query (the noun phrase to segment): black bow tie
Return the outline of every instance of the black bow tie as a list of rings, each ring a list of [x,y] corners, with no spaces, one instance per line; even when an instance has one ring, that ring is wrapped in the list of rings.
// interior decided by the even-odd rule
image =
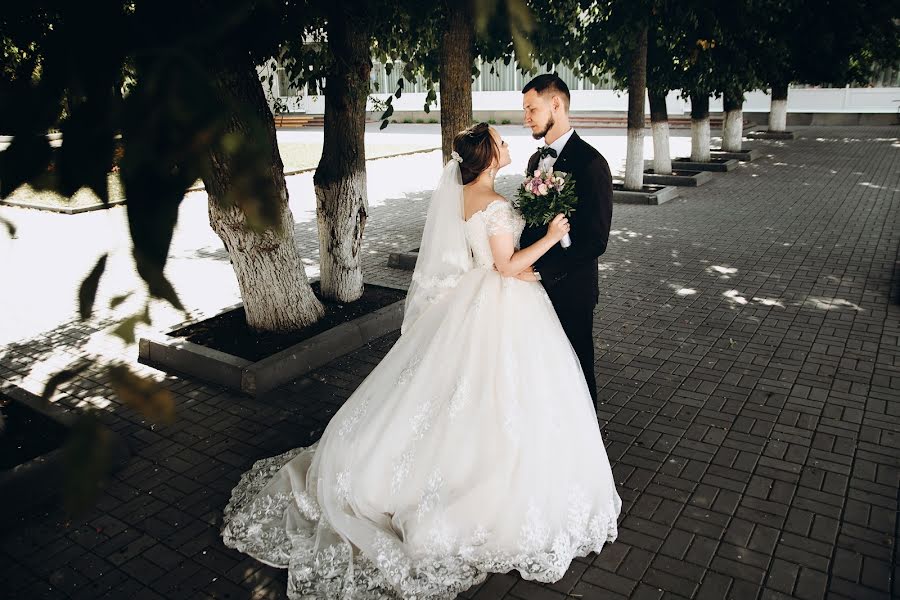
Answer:
[[[542,159],[549,155],[554,158],[557,158],[558,155],[556,150],[549,146],[543,146],[539,148],[540,159]]]

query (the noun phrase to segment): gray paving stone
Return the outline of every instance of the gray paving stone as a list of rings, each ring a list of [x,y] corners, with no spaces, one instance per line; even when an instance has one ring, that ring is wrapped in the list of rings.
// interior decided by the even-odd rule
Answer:
[[[893,147],[899,128],[797,128],[797,139],[787,142],[758,141],[767,155],[659,207],[616,205],[609,251],[601,259],[601,299],[594,321],[599,419],[624,505],[619,541],[572,565],[562,581],[547,585],[523,581],[515,573],[494,575],[459,597],[469,600],[583,597],[593,599],[889,598],[897,592],[897,493],[900,482],[900,313],[895,262],[900,239],[900,157]],[[167,377],[163,383],[177,398],[180,416],[174,425],[151,428],[140,414],[117,403],[105,375],[95,370],[63,387],[67,407],[95,396],[113,399],[103,418],[129,441],[135,455],[107,486],[93,511],[72,524],[55,508],[24,516],[14,528],[0,535],[0,570],[14,598],[285,598],[285,574],[224,548],[218,537],[219,516],[233,484],[254,460],[315,441],[338,408],[398,339],[392,333],[257,402],[192,380]],[[97,338],[109,323],[70,321],[34,338],[0,347],[0,376],[38,386],[53,366],[85,357],[89,338],[140,372],[132,351]],[[386,254],[397,246],[414,247],[422,230],[427,192],[372,207],[363,252],[366,275],[406,286],[411,273],[386,268]],[[297,227],[297,243],[305,256],[317,256],[315,228]],[[499,178],[509,192],[516,178]]]

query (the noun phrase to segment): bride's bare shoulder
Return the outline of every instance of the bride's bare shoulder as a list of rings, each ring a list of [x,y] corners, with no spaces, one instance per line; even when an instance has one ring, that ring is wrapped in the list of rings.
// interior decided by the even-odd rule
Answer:
[[[491,190],[465,190],[464,194],[466,221],[475,214],[483,211],[492,204],[499,201],[508,202],[505,197]]]

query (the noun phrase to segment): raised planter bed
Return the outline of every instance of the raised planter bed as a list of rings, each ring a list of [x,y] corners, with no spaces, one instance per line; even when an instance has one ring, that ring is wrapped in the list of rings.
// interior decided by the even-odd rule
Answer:
[[[752,131],[745,134],[748,139],[786,140],[792,140],[796,138],[792,131],[779,131],[759,130],[757,131]]]
[[[678,188],[676,187],[659,185],[645,184],[640,191],[625,190],[623,182],[613,182],[613,203],[649,205],[658,205],[670,200],[678,195]]]
[[[680,157],[672,160],[673,170],[707,171],[716,172],[725,172],[730,171],[737,167],[739,161],[732,159],[718,158],[714,157],[708,162],[698,162],[692,161],[687,157]],[[645,166],[652,169],[652,161],[645,161]]]
[[[644,170],[644,182],[648,184],[653,184],[669,186],[674,186],[695,187],[704,184],[712,179],[712,174],[707,171],[673,170],[671,174],[656,174],[653,168],[649,168]]]
[[[15,517],[39,505],[56,499],[61,493],[65,477],[66,461],[64,446],[77,419],[76,415],[41,399],[27,391],[13,386],[4,386],[0,392],[0,409],[4,415],[5,432],[0,435],[0,527],[12,523]],[[115,471],[127,463],[130,452],[124,440],[114,432],[108,431],[110,467]]]
[[[300,377],[340,356],[347,354],[375,339],[401,328],[406,290],[392,285],[368,282],[362,300],[348,305],[326,302],[326,318],[309,328],[288,334],[256,334],[247,328],[243,318],[243,306],[238,304],[211,318],[183,324],[167,333],[148,336],[139,340],[139,362],[167,371],[192,376],[253,396],[258,396]]]
[[[417,261],[419,247],[405,252],[393,252],[389,254],[388,259],[387,266],[393,268],[402,270],[413,271]]]
[[[758,149],[747,149],[737,152],[720,150],[722,149],[712,148],[711,150],[711,154],[714,158],[733,159],[742,162],[751,162],[761,157],[762,155]]]

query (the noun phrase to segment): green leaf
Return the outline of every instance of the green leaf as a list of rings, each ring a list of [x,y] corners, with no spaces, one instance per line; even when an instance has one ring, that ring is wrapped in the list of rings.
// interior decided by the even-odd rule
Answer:
[[[120,305],[132,295],[132,292],[128,292],[128,293],[121,295],[113,297],[110,302],[110,308],[113,309],[117,308]]]
[[[383,120],[379,128],[381,130],[385,129],[388,126],[389,122],[388,120]]]
[[[122,340],[127,344],[133,344],[135,341],[135,336],[134,329],[138,322],[142,321],[141,316],[139,315],[132,315],[119,323],[119,325],[114,328],[111,333]]]
[[[92,363],[86,360],[78,366],[59,371],[49,378],[42,393],[41,398],[46,402],[50,401],[56,390],[59,386],[73,379],[90,367]]]
[[[393,115],[394,111],[394,107],[389,105],[381,117],[382,120],[386,120],[390,118]]]
[[[46,174],[52,155],[48,140],[44,135],[23,134],[15,136],[10,144],[4,151],[0,152],[0,199],[6,198],[14,191],[23,184]]]
[[[16,238],[17,229],[14,224],[10,221],[0,216],[0,223],[2,223],[6,229],[10,237],[14,239]]]
[[[133,344],[135,340],[135,328],[138,323],[151,324],[149,312],[149,303],[143,310],[123,320],[115,327],[111,333],[121,339],[127,344]]]
[[[100,421],[92,410],[79,415],[65,444],[63,455],[65,459],[63,496],[65,508],[70,514],[77,515],[91,508],[99,493],[101,483],[109,474],[111,466],[111,437],[109,431]]]
[[[108,369],[112,387],[123,403],[136,410],[153,422],[164,423],[170,423],[174,420],[175,408],[175,403],[173,394],[154,380],[136,375],[126,365],[113,365]]]
[[[103,254],[94,267],[84,280],[80,286],[78,295],[79,303],[79,311],[81,320],[86,320],[91,316],[100,278],[104,272],[108,254]]]

